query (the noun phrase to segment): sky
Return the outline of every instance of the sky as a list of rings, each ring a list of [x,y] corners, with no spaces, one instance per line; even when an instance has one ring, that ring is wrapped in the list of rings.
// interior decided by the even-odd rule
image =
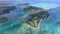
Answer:
[[[31,3],[41,3],[39,2],[44,3],[51,3],[60,4],[60,0],[0,0],[1,1],[12,1],[16,2],[20,3],[18,2],[23,3],[28,3],[26,2]]]
[[[40,7],[47,9],[55,8],[60,6],[60,5],[48,3],[34,3],[36,4],[31,4],[31,6]]]
[[[11,3],[15,4],[22,3],[29,3],[33,5],[34,6],[42,7],[47,8],[53,8],[59,6],[60,6],[60,0],[0,0],[0,4],[3,3]]]

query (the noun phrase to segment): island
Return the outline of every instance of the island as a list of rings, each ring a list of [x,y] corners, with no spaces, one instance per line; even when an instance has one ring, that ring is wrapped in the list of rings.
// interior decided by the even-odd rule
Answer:
[[[24,6],[23,11],[25,12],[29,12],[29,15],[27,17],[26,24],[30,26],[35,29],[36,28],[40,28],[41,22],[43,19],[47,19],[49,16],[48,12],[49,10],[39,7],[30,6],[29,4],[23,4]]]

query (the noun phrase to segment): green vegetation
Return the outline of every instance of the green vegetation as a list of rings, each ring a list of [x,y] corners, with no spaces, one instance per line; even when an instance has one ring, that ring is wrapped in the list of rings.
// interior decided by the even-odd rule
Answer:
[[[49,18],[48,17],[49,15],[47,9],[39,8],[33,6],[29,6],[29,7],[23,9],[26,11],[31,13],[27,16],[29,16],[32,18],[28,19],[27,23],[31,26],[36,27],[38,26],[36,25],[38,25],[40,20],[43,19]],[[30,17],[28,17],[28,18],[29,18]]]

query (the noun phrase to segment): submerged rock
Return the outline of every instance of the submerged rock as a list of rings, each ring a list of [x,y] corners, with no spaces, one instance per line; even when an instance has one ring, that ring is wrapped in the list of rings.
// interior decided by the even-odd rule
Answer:
[[[12,11],[17,8],[14,6],[0,6],[0,15],[6,14],[11,12],[9,11]]]
[[[4,23],[4,22],[8,21],[7,17],[0,17],[0,23]]]

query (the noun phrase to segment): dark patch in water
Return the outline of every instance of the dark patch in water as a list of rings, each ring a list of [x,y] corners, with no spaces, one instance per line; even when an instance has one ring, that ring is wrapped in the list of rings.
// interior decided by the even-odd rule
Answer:
[[[0,23],[4,23],[4,22],[8,21],[7,17],[0,17]]]
[[[6,6],[8,7],[2,6],[4,7],[0,7],[0,15],[6,14],[11,12],[9,11],[14,11],[12,10],[16,9],[16,6]]]

